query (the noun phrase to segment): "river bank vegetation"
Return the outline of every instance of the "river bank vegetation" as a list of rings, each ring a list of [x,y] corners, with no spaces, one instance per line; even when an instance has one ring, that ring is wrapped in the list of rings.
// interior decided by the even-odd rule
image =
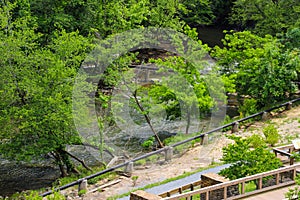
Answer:
[[[68,146],[75,145],[83,146],[84,142],[75,126],[72,103],[74,81],[82,64],[88,55],[101,41],[128,30],[151,27],[162,28],[169,28],[186,35],[200,45],[202,49],[209,53],[215,65],[212,70],[222,78],[225,93],[236,93],[239,100],[246,96],[252,99],[250,107],[260,110],[290,98],[297,91],[300,79],[300,2],[292,0],[255,0],[251,1],[237,0],[183,0],[112,0],[108,1],[88,0],[9,0],[0,0],[0,7],[0,127],[0,154],[2,158],[20,162],[49,157],[59,169],[62,177],[81,173],[75,160],[87,170],[91,170],[82,159],[68,151]],[[162,120],[169,121],[183,120],[186,124],[183,134],[191,133],[193,110],[200,110],[195,118],[202,118],[210,114],[217,102],[210,96],[210,91],[216,91],[216,87],[207,87],[200,71],[202,65],[194,65],[180,55],[155,49],[140,50],[121,55],[107,69],[98,84],[94,99],[97,111],[100,130],[108,129],[115,126],[117,120],[113,109],[112,92],[133,65],[152,64],[163,66],[185,77],[187,83],[194,92],[194,96],[176,92],[162,83],[154,83],[133,92],[130,97],[131,115],[136,117],[135,123],[150,126],[158,148],[165,145],[154,126],[150,113],[159,113],[163,110],[167,113]],[[201,39],[201,32],[196,32],[199,27],[217,27],[225,30],[221,46],[209,46]],[[97,144],[93,144],[93,148],[113,154],[113,149],[106,147],[102,140]],[[91,92],[93,86],[85,85],[86,93]],[[181,105],[181,101],[186,102],[185,107]],[[177,79],[172,79],[171,83],[176,83]],[[219,92],[218,97],[225,101]],[[107,164],[102,160],[103,167]]]

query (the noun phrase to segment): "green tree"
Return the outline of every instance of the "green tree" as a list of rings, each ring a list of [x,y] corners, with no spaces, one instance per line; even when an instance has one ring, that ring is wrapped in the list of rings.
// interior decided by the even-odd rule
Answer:
[[[201,25],[208,25],[213,23],[215,17],[212,10],[212,5],[210,0],[184,0],[186,1],[182,1],[183,9],[180,10],[180,18],[190,25],[194,26]]]
[[[299,52],[300,46],[300,28],[296,27],[298,28],[292,28],[288,30],[285,34],[281,35],[280,40],[281,44],[282,43],[286,49],[291,49],[298,50]]]
[[[239,95],[248,95],[257,100],[258,106],[259,107],[267,106],[278,101],[285,99],[287,94],[290,94],[294,92],[296,88],[293,81],[297,80],[297,72],[299,69],[299,57],[296,51],[285,50],[283,45],[275,38],[269,35],[264,37],[260,37],[248,31],[232,33],[226,35],[223,41],[224,45],[224,48],[215,47],[213,54],[220,66],[221,73],[226,76],[235,81],[235,88]]]
[[[51,39],[52,33],[58,30],[66,30],[67,32],[78,31],[83,35],[87,37],[89,33],[95,33],[96,37],[103,39],[112,34],[123,32],[130,29],[153,26],[160,27],[168,27],[181,31],[185,24],[183,20],[178,17],[184,7],[182,3],[177,0],[157,0],[153,1],[147,0],[112,0],[108,1],[92,0],[77,0],[69,1],[65,0],[61,1],[55,0],[56,1],[47,0],[45,1],[37,0],[31,1],[15,1],[19,5],[14,11],[16,18],[20,15],[20,11],[31,12],[32,16],[36,18],[37,27],[38,32],[44,33],[44,41],[46,42]]]
[[[178,102],[177,105],[180,104],[181,112],[180,118],[185,118],[187,122],[186,129],[185,133],[188,134],[191,122],[191,118],[195,117],[198,119],[204,116],[208,113],[213,106],[215,102],[210,95],[210,91],[200,73],[203,68],[203,64],[195,65],[184,60],[182,57],[178,57],[174,56],[163,60],[162,59],[152,60],[151,61],[161,67],[168,68],[173,70],[178,74],[168,76],[168,77],[165,81],[163,80],[161,84],[166,87],[170,91],[166,94],[175,94],[176,98],[175,100],[173,95],[169,99],[164,102],[169,102],[173,104],[174,100]],[[160,99],[160,93],[156,94],[152,92],[152,96],[156,96],[156,99]],[[196,114],[197,116],[192,116]],[[174,106],[176,107],[176,103]]]
[[[243,138],[232,135],[228,136],[228,138],[233,140],[234,142],[233,144],[229,144],[228,146],[223,148],[223,154],[222,161],[232,164],[227,168],[221,170],[220,174],[232,180],[252,175],[271,170],[276,169],[282,165],[281,161],[272,153],[270,151],[264,144],[259,145],[252,149],[252,138]]]
[[[0,120],[0,141],[1,139],[0,151],[1,155],[7,158],[19,160],[29,160],[33,158],[38,158],[42,155],[51,154],[62,172],[62,176],[66,176],[70,172],[78,172],[69,157],[78,159],[66,150],[66,146],[72,144],[80,144],[81,142],[74,125],[72,111],[72,89],[74,78],[77,73],[77,69],[79,65],[84,57],[84,53],[89,49],[89,41],[76,33],[57,32],[51,43],[47,47],[41,48],[38,42],[41,34],[35,33],[35,29],[28,27],[28,20],[32,20],[30,15],[15,20],[11,20],[11,11],[15,4],[8,4],[8,6],[3,7],[1,13],[1,28],[0,35],[1,41],[0,50],[2,57],[0,63],[1,71],[0,92],[1,96],[0,111],[1,115]]]
[[[244,0],[235,0],[234,4],[230,18],[232,23],[239,26],[243,29],[245,28],[250,29],[254,29],[255,32],[261,36],[268,34],[275,35],[278,33],[284,33],[288,28],[295,27],[299,26],[300,2],[292,0],[254,0],[250,1]]]

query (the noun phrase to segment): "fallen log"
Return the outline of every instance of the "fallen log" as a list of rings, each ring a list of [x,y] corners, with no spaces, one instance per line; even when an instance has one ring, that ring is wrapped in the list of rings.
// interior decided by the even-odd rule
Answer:
[[[92,193],[97,191],[100,190],[104,189],[105,188],[116,184],[120,182],[122,180],[119,179],[117,180],[115,180],[113,181],[100,186],[88,191],[88,193]]]

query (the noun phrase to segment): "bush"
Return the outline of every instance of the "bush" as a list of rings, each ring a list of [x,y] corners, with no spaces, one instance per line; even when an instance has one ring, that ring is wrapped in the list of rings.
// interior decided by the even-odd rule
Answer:
[[[240,114],[241,117],[245,117],[250,115],[253,114],[257,113],[257,101],[254,99],[245,99],[243,103],[244,104],[240,106],[238,110]]]
[[[155,140],[155,139],[153,136],[144,141],[141,145],[142,147],[148,150],[152,148],[150,147],[153,147]]]
[[[79,196],[82,196],[86,194],[88,192],[85,190],[80,190],[78,193]]]
[[[280,136],[277,129],[276,129],[274,125],[270,125],[266,126],[263,130],[263,133],[266,139],[265,138],[266,143],[271,144],[269,145],[273,146],[279,141],[280,137]]]
[[[279,158],[276,158],[275,154],[273,153],[265,146],[260,145],[259,147],[255,148],[251,148],[251,143],[248,138],[243,138],[233,135],[227,135],[227,137],[235,142],[223,148],[223,154],[222,161],[232,164],[227,168],[221,170],[219,174],[222,175],[231,180],[240,178],[271,170],[278,169],[282,164]]]
[[[261,136],[257,134],[254,134],[249,137],[250,145],[252,148],[258,148],[256,147],[264,146],[265,144],[264,138]]]

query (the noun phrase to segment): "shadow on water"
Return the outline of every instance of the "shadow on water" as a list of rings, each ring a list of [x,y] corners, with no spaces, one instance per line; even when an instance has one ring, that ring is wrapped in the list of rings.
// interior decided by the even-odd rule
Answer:
[[[198,28],[197,26],[198,37],[203,43],[208,45],[209,47],[213,47],[217,45],[218,46],[223,47],[223,45],[221,41],[224,37],[225,35],[223,32],[224,28],[223,27],[203,26],[199,26]]]

